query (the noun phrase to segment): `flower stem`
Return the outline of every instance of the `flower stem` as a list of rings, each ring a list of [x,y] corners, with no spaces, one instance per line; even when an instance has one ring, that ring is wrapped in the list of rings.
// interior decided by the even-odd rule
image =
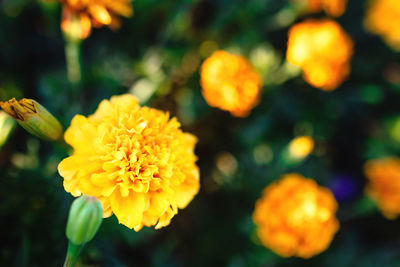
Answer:
[[[65,46],[65,50],[67,69],[68,80],[75,86],[79,85],[81,81],[82,77],[81,71],[80,54],[80,46],[81,42],[76,40],[72,40],[68,38],[65,38],[66,43]]]
[[[71,267],[75,266],[75,264],[82,249],[84,245],[85,244],[79,245],[77,245],[69,241],[68,246],[67,254],[65,260],[63,267]]]

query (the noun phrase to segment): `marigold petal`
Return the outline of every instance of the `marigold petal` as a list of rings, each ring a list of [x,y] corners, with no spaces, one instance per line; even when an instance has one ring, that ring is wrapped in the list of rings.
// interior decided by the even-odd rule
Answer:
[[[90,5],[88,9],[93,18],[100,23],[106,25],[110,24],[112,19],[111,16],[105,7],[101,5]]]
[[[145,206],[145,199],[144,194],[131,192],[127,197],[122,197],[118,191],[116,191],[111,195],[110,200],[111,208],[114,213],[118,219],[119,222],[132,229],[137,226],[141,224],[142,216],[143,218],[143,213]]]
[[[181,209],[185,208],[191,201],[193,199],[194,195],[196,195],[199,190],[200,186],[199,181],[198,179],[187,179],[186,181],[177,187],[176,192],[176,200],[177,206]]]
[[[77,150],[84,151],[93,149],[92,144],[96,134],[96,130],[93,125],[89,123],[88,119],[81,115],[76,115],[71,122],[71,126],[66,130],[64,137],[65,141],[72,146]]]
[[[79,162],[80,158],[76,156],[71,156],[67,158],[66,158],[59,163],[58,167],[58,171],[61,177],[62,176],[64,179],[65,180],[71,180],[78,170],[75,168]]]
[[[158,218],[166,211],[170,204],[169,205],[170,202],[168,198],[168,195],[164,193],[157,193],[152,195],[150,199],[150,203],[149,207],[146,211],[146,213],[150,213],[151,215],[151,217]]]

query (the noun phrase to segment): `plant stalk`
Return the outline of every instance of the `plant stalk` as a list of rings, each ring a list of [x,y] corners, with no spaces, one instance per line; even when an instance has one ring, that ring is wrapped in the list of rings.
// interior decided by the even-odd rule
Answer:
[[[68,246],[67,253],[63,267],[74,267],[80,253],[84,245],[85,244],[79,245],[77,245],[69,241]]]
[[[66,43],[65,46],[65,51],[67,70],[68,79],[73,85],[78,86],[80,83],[82,78],[81,67],[80,57],[81,51],[81,42],[76,40],[72,40],[68,38],[65,38]]]

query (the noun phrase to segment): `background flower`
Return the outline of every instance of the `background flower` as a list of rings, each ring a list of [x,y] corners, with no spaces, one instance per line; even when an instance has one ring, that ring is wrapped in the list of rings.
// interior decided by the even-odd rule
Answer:
[[[367,29],[373,33],[380,35],[392,48],[396,50],[400,50],[400,37],[398,31],[399,26],[400,28],[400,3],[395,0],[369,0],[368,4],[368,8],[366,14],[364,22]]]
[[[202,93],[207,102],[210,106],[219,108],[223,110],[229,111],[233,116],[244,117],[249,115],[251,109],[258,104],[261,84],[261,79],[247,60],[240,56],[234,55],[224,51],[220,50],[215,52],[208,58],[204,62],[201,68],[201,77]]]
[[[339,227],[339,223],[335,216],[337,208],[337,202],[329,189],[318,186],[312,179],[307,179],[298,174],[287,174],[277,181],[272,183],[264,189],[262,196],[257,202],[253,215],[253,219],[257,227],[257,234],[264,246],[265,246],[281,256],[286,257],[295,256],[305,258],[309,258],[327,249]]]
[[[63,5],[63,17],[61,25],[62,30],[70,35],[78,34],[82,40],[89,36],[92,27],[100,27],[107,25],[113,28],[118,28],[120,24],[119,16],[129,17],[133,15],[132,5],[130,0],[88,0],[90,1],[82,0],[59,0]]]
[[[365,174],[368,179],[368,183],[366,188],[367,194],[371,196],[376,201],[384,216],[390,219],[396,219],[400,214],[400,159],[395,157],[391,158],[385,158],[368,161],[365,166]]]
[[[287,60],[291,63],[301,67],[303,71],[304,79],[313,86],[325,90],[334,90],[346,79],[350,71],[350,61],[353,51],[353,42],[337,22],[328,19],[318,20],[310,19],[292,26],[289,32],[289,36],[287,54]]]

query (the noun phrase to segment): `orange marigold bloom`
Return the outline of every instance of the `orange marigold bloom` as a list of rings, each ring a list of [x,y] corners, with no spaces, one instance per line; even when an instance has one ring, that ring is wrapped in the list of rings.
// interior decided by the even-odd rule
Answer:
[[[87,118],[81,115],[76,115],[65,133],[65,141],[75,149],[73,155],[63,160],[58,167],[58,171],[64,179],[64,186],[65,190],[75,196],[83,194],[96,197],[102,202],[106,217],[114,213],[121,224],[138,231],[144,226],[153,226],[157,229],[169,224],[172,217],[178,212],[178,208],[185,208],[199,190],[199,170],[195,163],[197,159],[194,153],[194,148],[197,141],[196,136],[180,131],[180,123],[174,118],[170,119],[168,113],[146,107],[140,107],[136,98],[130,95],[113,96],[110,101],[103,100],[95,113]]]
[[[133,9],[131,4],[131,0],[59,0],[63,5],[63,16],[61,24],[61,27],[64,32],[70,35],[78,35],[82,40],[89,36],[92,26],[96,27],[100,27],[107,25],[113,28],[118,28],[120,24],[119,18],[116,16],[118,15],[126,17],[130,17],[133,13]]]
[[[293,64],[301,67],[303,71],[303,76],[306,81],[313,86],[325,90],[334,90],[346,79],[350,71],[350,61],[353,51],[353,43],[350,38],[337,22],[328,19],[318,20],[310,19],[292,26],[289,32],[289,36],[287,54],[287,60]]]
[[[204,62],[201,68],[201,79],[202,93],[205,99],[210,106],[219,108],[223,110],[228,111],[234,116],[240,117],[244,117],[249,115],[251,109],[258,104],[261,84],[261,79],[249,62],[243,57],[220,50],[215,52],[208,58]]]
[[[253,214],[253,220],[257,226],[257,233],[263,245],[283,257],[297,256],[303,258],[309,258],[327,249],[339,227],[339,223],[335,215],[338,205],[333,195],[329,189],[318,186],[314,180],[305,178],[298,174],[285,174],[281,179],[271,184],[264,189],[262,196],[256,203],[255,210]]]
[[[397,0],[370,0],[369,5],[364,22],[367,29],[372,32],[379,35],[394,49],[400,51],[400,35],[399,31],[400,25],[400,2]]]
[[[328,14],[335,17],[343,15],[346,9],[347,1],[348,0],[295,0],[295,1],[299,2],[303,2],[308,6],[306,6],[309,11],[314,12],[319,12],[323,10]]]
[[[400,158],[396,158],[386,158],[368,161],[365,165],[364,169],[368,182],[366,189],[367,194],[373,198],[377,203],[384,216],[389,219],[396,219],[400,214]]]

